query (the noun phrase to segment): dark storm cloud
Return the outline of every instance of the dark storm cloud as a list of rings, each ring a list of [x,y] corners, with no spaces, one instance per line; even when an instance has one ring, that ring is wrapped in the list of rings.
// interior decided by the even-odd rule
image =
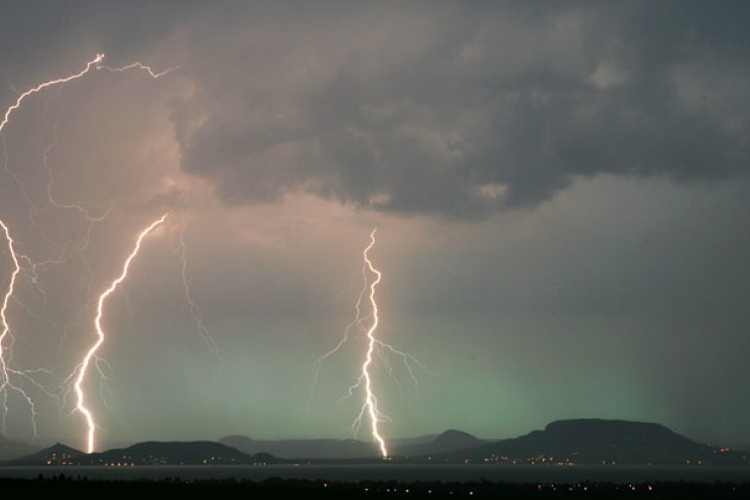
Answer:
[[[745,174],[750,159],[748,142],[750,69],[745,57],[749,40],[741,21],[749,11],[743,4],[634,2],[619,5],[575,3],[563,4],[454,4],[384,3],[350,6],[328,3],[296,9],[264,7],[248,15],[235,17],[236,3],[209,21],[211,35],[200,25],[191,25],[189,69],[197,87],[195,95],[177,105],[174,117],[183,142],[183,169],[213,181],[228,204],[275,200],[289,192],[303,190],[358,206],[390,212],[439,214],[451,217],[476,216],[501,207],[534,204],[552,196],[577,176],[589,176],[604,172],[626,175],[665,175],[684,182]]]
[[[65,67],[83,50],[101,51],[118,61],[128,61],[162,42],[181,37],[185,52],[170,54],[195,84],[195,94],[174,104],[174,123],[182,144],[183,170],[214,182],[220,197],[229,205],[273,201],[300,190],[361,207],[388,212],[436,214],[451,217],[473,217],[510,206],[533,205],[552,196],[576,178],[606,172],[621,175],[664,175],[680,181],[701,181],[746,173],[750,154],[750,103],[745,90],[750,85],[749,38],[744,25],[750,10],[741,3],[676,2],[605,4],[587,2],[391,3],[350,4],[346,2],[278,3],[224,2],[0,2],[0,43],[19,50],[3,51],[1,65],[14,68],[13,75],[2,75],[6,85],[22,86]]]
[[[147,2],[143,1],[119,2],[108,0],[59,2],[34,0],[19,2],[2,0],[0,4],[0,44],[10,50],[0,51],[0,64],[5,68],[13,68],[12,72],[4,72],[0,76],[0,83],[5,86],[13,84],[21,88],[38,81],[44,76],[64,73],[70,69],[70,59],[85,57],[81,54],[90,51],[104,52],[110,61],[120,59],[126,60],[142,48],[152,46],[172,33],[190,11],[188,2]]]

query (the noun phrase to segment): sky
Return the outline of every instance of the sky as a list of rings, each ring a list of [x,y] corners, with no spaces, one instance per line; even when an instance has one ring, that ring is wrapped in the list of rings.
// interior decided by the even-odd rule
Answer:
[[[41,89],[23,100],[0,133],[0,215],[22,259],[6,308],[7,332],[3,339],[2,436],[17,440],[85,447],[87,427],[73,388],[85,354],[96,340],[97,299],[120,274],[140,232],[165,213],[168,218],[145,237],[126,277],[104,301],[101,323],[106,335],[80,385],[95,420],[96,448],[147,440],[217,439],[233,433],[259,439],[371,437],[366,414],[358,433],[352,428],[365,398],[359,380],[368,342],[362,329],[350,329],[360,292],[375,276],[363,271],[364,251],[377,228],[368,257],[381,274],[375,296],[378,308],[377,347],[370,370],[386,440],[458,429],[489,439],[519,436],[559,419],[591,417],[657,422],[698,441],[750,444],[750,306],[750,61],[749,6],[741,2],[500,2],[0,1],[0,111],[8,110],[27,89],[84,71],[100,52],[105,58],[78,79]],[[8,293],[14,269],[8,238],[0,237],[0,291]],[[366,299],[360,310],[365,330],[374,318]],[[345,338],[340,351],[316,362]]]

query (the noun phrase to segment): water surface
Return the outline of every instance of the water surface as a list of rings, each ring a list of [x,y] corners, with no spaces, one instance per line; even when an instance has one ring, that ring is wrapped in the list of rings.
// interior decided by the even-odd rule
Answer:
[[[750,467],[692,466],[631,466],[611,465],[593,466],[589,465],[569,466],[543,465],[411,464],[341,465],[311,465],[201,466],[130,466],[126,467],[80,466],[0,467],[0,478],[23,478],[50,477],[62,474],[72,478],[132,480],[138,479],[159,480],[165,479],[200,480],[232,478],[238,480],[262,481],[269,478],[323,480],[346,482],[356,482],[365,480],[410,482],[425,481],[460,482],[474,482],[484,480],[495,482],[540,483],[569,483],[585,481],[599,482],[636,483],[653,481],[738,482],[750,482]]]

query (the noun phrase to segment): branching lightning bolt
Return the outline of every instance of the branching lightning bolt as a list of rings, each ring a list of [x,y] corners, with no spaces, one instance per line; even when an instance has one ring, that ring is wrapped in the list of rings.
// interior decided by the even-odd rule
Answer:
[[[217,358],[221,359],[221,352],[215,340],[206,326],[202,316],[201,309],[193,298],[188,276],[188,260],[186,254],[186,247],[184,239],[185,224],[180,226],[178,238],[178,251],[181,263],[181,275],[184,291],[185,299],[189,306],[190,312],[197,326],[199,335],[202,337],[208,348]]]
[[[355,307],[356,312],[354,320],[348,324],[341,339],[336,346],[317,359],[314,364],[311,391],[311,397],[322,363],[327,359],[340,351],[348,340],[352,330],[357,328],[366,340],[366,350],[360,373],[356,378],[356,383],[350,387],[347,393],[342,399],[352,397],[358,388],[362,388],[364,392],[364,402],[352,425],[354,432],[358,431],[365,417],[369,418],[372,438],[377,445],[383,458],[389,457],[387,443],[379,431],[379,423],[391,421],[378,407],[378,400],[375,394],[372,370],[377,357],[383,361],[387,373],[393,377],[392,369],[387,358],[387,352],[401,357],[408,372],[416,387],[417,382],[412,363],[423,371],[429,372],[415,357],[379,340],[375,334],[379,325],[379,311],[376,299],[376,290],[382,279],[382,274],[374,265],[368,254],[375,245],[377,228],[370,233],[370,241],[362,253],[363,260],[362,273],[363,285],[359,293]],[[363,303],[366,299],[369,303],[369,314],[363,313]],[[369,276],[375,276],[371,282]]]
[[[46,300],[46,294],[39,281],[39,271],[42,266],[61,264],[65,262],[69,244],[59,245],[49,240],[37,227],[34,220],[34,202],[18,176],[10,169],[4,133],[15,111],[19,109],[26,100],[48,88],[64,84],[83,77],[93,70],[101,70],[113,73],[122,73],[132,69],[145,71],[155,80],[177,69],[173,67],[161,72],[156,72],[150,67],[139,62],[121,67],[112,67],[103,64],[104,54],[97,54],[80,72],[42,83],[21,93],[4,113],[0,122],[0,136],[3,153],[3,170],[17,185],[20,192],[30,207],[29,218],[30,226],[38,231],[43,240],[59,250],[59,256],[42,262],[36,262],[29,256],[18,252],[8,224],[0,218],[0,228],[7,244],[7,250],[13,265],[0,309],[0,321],[2,328],[0,335],[0,394],[3,430],[8,412],[8,391],[18,393],[25,400],[31,415],[31,426],[36,437],[36,411],[33,399],[24,389],[22,384],[28,384],[53,397],[57,398],[31,376],[44,370],[17,370],[12,365],[12,349],[14,334],[8,315],[9,306],[16,292],[19,278],[24,275]],[[82,361],[64,382],[68,384],[75,380],[73,385],[77,402],[75,410],[84,415],[88,427],[87,440],[89,452],[93,451],[95,424],[92,412],[87,406],[83,385],[87,370],[92,365],[101,371],[99,365],[104,361],[96,354],[104,339],[104,332],[101,325],[105,300],[127,276],[130,263],[138,253],[143,239],[167,218],[166,213],[139,234],[135,248],[126,261],[122,273],[99,298],[95,323],[97,341],[85,354]],[[58,209],[75,211],[87,222],[85,238],[82,244],[77,250],[89,273],[89,285],[92,273],[85,255],[85,251],[90,241],[94,225],[103,221],[112,209],[108,209],[102,214],[94,216],[82,205],[58,202],[53,195],[54,178],[48,158],[57,138],[57,125],[54,125],[52,142],[45,148],[43,162],[47,175],[46,196],[48,205]],[[185,249],[180,235],[182,270],[185,297],[190,306],[190,313],[198,325],[199,331],[213,353],[218,353],[218,349],[204,324],[199,308],[193,299],[188,285]],[[102,384],[107,381],[102,376]]]
[[[76,410],[84,415],[88,427],[87,440],[87,453],[93,453],[95,446],[95,424],[93,414],[85,405],[85,396],[82,385],[86,376],[87,369],[105,339],[105,334],[100,322],[103,316],[105,300],[112,294],[120,283],[127,277],[130,265],[133,259],[138,255],[143,239],[159,225],[164,222],[168,214],[164,214],[162,217],[153,222],[139,234],[134,248],[127,258],[125,262],[121,273],[99,297],[95,323],[97,339],[93,346],[88,350],[81,363],[78,370],[78,376],[74,385],[77,398]]]
[[[13,339],[7,315],[10,300],[14,293],[17,278],[21,270],[20,260],[24,257],[16,253],[14,242],[7,224],[0,219],[0,225],[3,230],[8,246],[8,250],[14,265],[3,300],[0,316],[3,326],[3,330],[0,336],[0,391],[3,397],[3,425],[8,411],[7,404],[7,390],[11,389],[20,394],[26,401],[31,411],[31,422],[34,434],[36,435],[35,413],[33,400],[22,388],[12,382],[10,374],[19,374],[28,377],[27,373],[14,370],[9,366],[9,359],[6,358],[3,346],[8,339]],[[65,83],[82,77],[103,60],[103,54],[98,54],[93,60],[87,63],[86,67],[80,72],[67,77],[48,81],[26,91],[18,96],[15,102],[6,110],[0,123],[0,135],[2,135],[14,111],[18,109],[26,98],[41,91],[45,88]],[[7,172],[7,156],[5,162],[5,169]]]
[[[376,344],[375,332],[378,326],[379,320],[377,303],[375,299],[376,286],[381,282],[382,273],[374,267],[368,255],[369,252],[375,243],[375,237],[376,229],[374,229],[370,235],[371,241],[364,251],[363,256],[365,262],[370,272],[375,274],[376,278],[370,285],[369,299],[372,307],[372,323],[366,334],[368,341],[367,346],[366,359],[362,366],[362,376],[364,381],[365,401],[362,410],[357,420],[361,420],[362,414],[366,411],[370,417],[372,437],[378,444],[383,457],[387,457],[388,455],[386,444],[379,432],[378,425],[382,417],[377,404],[377,399],[373,393],[370,371],[370,366],[373,361],[373,354]]]
[[[73,80],[80,78],[89,72],[92,68],[96,68],[103,59],[105,55],[101,54],[97,54],[94,60],[87,63],[85,69],[78,73],[67,77],[49,81],[41,84],[19,95],[14,104],[9,107],[5,113],[2,122],[0,122],[0,133],[2,132],[7,123],[8,123],[13,112],[20,107],[24,99],[48,87],[66,83]]]
[[[14,268],[11,274],[8,287],[3,299],[2,306],[0,310],[0,319],[2,322],[3,329],[0,335],[0,390],[3,396],[3,413],[2,420],[4,429],[5,423],[5,418],[8,412],[7,401],[7,390],[10,389],[20,394],[25,399],[31,410],[31,422],[34,433],[36,436],[35,414],[33,401],[23,389],[14,384],[11,378],[11,374],[18,373],[8,366],[9,362],[4,355],[3,348],[6,338],[10,336],[11,332],[7,316],[7,311],[9,302],[14,292],[16,279],[21,269],[18,257],[14,250],[14,242],[11,236],[8,228],[2,220],[0,220],[0,227],[2,227],[10,252],[11,258],[14,264]]]

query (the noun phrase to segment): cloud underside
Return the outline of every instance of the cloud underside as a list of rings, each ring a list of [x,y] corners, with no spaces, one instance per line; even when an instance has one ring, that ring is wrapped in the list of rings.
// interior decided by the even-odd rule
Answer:
[[[193,95],[174,104],[173,117],[182,150],[182,169],[213,181],[222,200],[231,205],[275,201],[290,193],[304,191],[366,209],[403,214],[424,214],[460,218],[479,217],[503,208],[534,205],[550,198],[577,178],[606,173],[630,176],[664,176],[682,182],[700,182],[746,174],[750,158],[748,89],[750,70],[735,48],[736,38],[747,38],[735,12],[704,12],[682,14],[658,5],[634,3],[614,12],[573,4],[544,10],[492,4],[486,8],[456,4],[428,10],[412,8],[359,9],[352,12],[305,12],[296,17],[265,11],[249,25],[222,18],[225,24],[219,35],[187,45],[191,75],[197,87]]]
[[[183,171],[212,182],[220,199],[231,205],[273,202],[300,191],[366,209],[390,213],[434,215],[451,218],[477,218],[508,207],[533,206],[552,197],[578,178],[606,173],[625,176],[662,176],[681,182],[703,182],[746,174],[750,156],[750,69],[746,52],[750,42],[745,24],[750,8],[742,3],[686,2],[629,2],[619,5],[584,2],[489,2],[485,3],[381,2],[374,4],[317,1],[314,5],[225,2],[81,2],[40,7],[34,2],[9,6],[0,23],[0,44],[25,48],[0,55],[2,67],[15,67],[12,77],[0,74],[4,86],[43,80],[46,75],[69,72],[71,58],[81,59],[81,51],[104,52],[119,62],[141,59],[168,66],[179,65],[193,92],[170,102]],[[48,58],[45,74],[37,74],[40,54]]]

